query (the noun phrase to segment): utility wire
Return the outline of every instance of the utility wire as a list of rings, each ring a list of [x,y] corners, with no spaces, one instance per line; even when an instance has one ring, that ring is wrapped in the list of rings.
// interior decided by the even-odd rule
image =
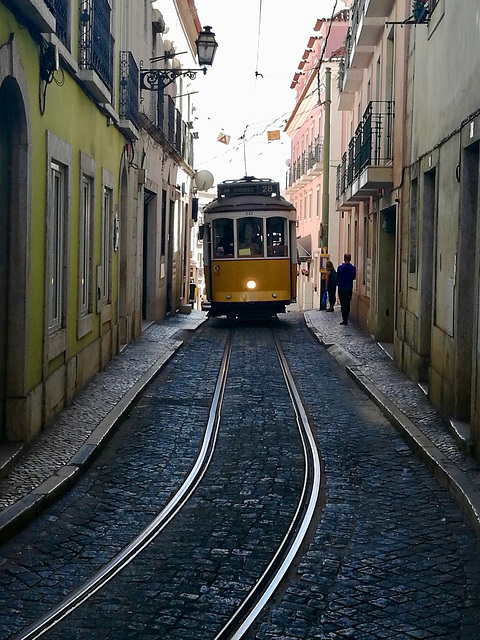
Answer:
[[[318,64],[317,73],[317,83],[318,99],[318,103],[321,103],[321,90],[320,75],[320,71],[329,37],[338,2],[338,0],[335,0],[335,3],[332,12],[327,33],[323,44],[321,56]]]
[[[263,79],[263,75],[258,71],[259,56],[260,44],[261,29],[262,11],[262,0],[259,0],[259,14],[258,27],[257,46],[256,63],[255,78],[259,77],[260,75]]]

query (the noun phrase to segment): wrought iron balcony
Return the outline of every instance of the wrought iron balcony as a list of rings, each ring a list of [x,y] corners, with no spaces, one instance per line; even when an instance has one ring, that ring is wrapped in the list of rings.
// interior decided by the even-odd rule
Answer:
[[[113,86],[113,61],[114,39],[110,31],[111,10],[107,0],[82,0],[80,7],[80,28],[79,61],[80,69],[94,70],[111,93]]]
[[[308,152],[308,170],[312,172],[313,175],[318,175],[324,168],[320,165],[323,161],[323,152],[324,148],[323,143],[323,138],[317,136],[314,142],[309,145]]]
[[[167,139],[174,147],[175,145],[175,103],[172,97],[168,95],[167,100],[167,129],[166,133]]]
[[[56,35],[64,45],[68,48],[69,46],[68,21],[69,0],[45,0],[47,6],[56,19]]]
[[[363,78],[363,70],[367,68],[371,61],[376,46],[381,40],[385,32],[385,21],[392,11],[395,0],[355,0],[350,10],[350,25],[346,35],[345,44],[346,55],[344,68],[340,74],[341,80],[340,91],[359,91]]]
[[[182,119],[181,112],[176,108],[174,98],[166,94],[161,82],[155,95],[152,91],[152,101],[149,108],[145,110],[145,102],[139,114],[139,125],[155,140],[164,147],[179,161],[183,159],[189,166],[193,168],[193,141],[196,135],[190,132],[189,124]]]
[[[119,97],[120,117],[131,121],[137,128],[139,120],[139,70],[131,51],[120,52],[120,95]]]
[[[342,162],[337,168],[337,199],[342,200],[342,196],[350,190],[347,199],[357,197],[369,197],[377,189],[386,187],[392,181],[391,171],[393,156],[393,129],[394,107],[393,101],[377,101],[369,103],[361,121],[348,145],[348,149],[342,157]],[[378,172],[375,168],[381,168]]]
[[[323,162],[323,138],[317,136],[314,142],[309,145],[307,150],[303,152],[294,162],[288,173],[288,188],[293,187],[293,192],[302,185],[308,182],[323,171],[323,167],[321,163]]]

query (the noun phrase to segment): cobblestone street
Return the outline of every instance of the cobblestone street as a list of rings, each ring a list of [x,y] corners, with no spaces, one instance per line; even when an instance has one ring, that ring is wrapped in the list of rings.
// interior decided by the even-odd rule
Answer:
[[[444,638],[448,640],[480,639],[480,563],[475,532],[458,503],[437,481],[386,419],[337,362],[307,330],[302,314],[288,313],[275,326],[314,425],[324,468],[324,485],[315,523],[299,560],[272,603],[245,637],[260,639],[274,638],[303,639]],[[240,325],[236,330],[218,447],[206,476],[185,509],[132,566],[88,604],[45,634],[45,638],[146,638],[194,640],[213,638],[262,572],[293,512],[301,481],[301,455],[292,426],[294,418],[291,406],[282,398],[284,384],[268,340],[268,327]],[[103,453],[74,488],[0,549],[0,639],[5,640],[39,617],[128,544],[159,511],[189,471],[198,448],[223,351],[227,325],[221,319],[200,327],[148,388]]]

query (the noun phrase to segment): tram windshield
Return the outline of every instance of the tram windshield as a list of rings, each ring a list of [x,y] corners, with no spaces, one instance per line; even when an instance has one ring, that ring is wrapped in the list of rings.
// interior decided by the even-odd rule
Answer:
[[[266,219],[267,227],[267,255],[270,257],[286,257],[288,254],[288,247],[286,237],[286,222],[284,218],[276,217]]]
[[[282,217],[270,217],[265,219],[258,217],[246,217],[237,220],[236,224],[231,218],[221,218],[213,221],[213,255],[214,259],[223,258],[233,258],[264,257],[264,252],[265,236],[266,238],[267,257],[289,257],[288,243],[287,220]],[[237,235],[234,240],[235,230]]]
[[[233,257],[234,255],[234,236],[233,219],[219,219],[214,222],[214,258]]]
[[[254,257],[263,256],[263,222],[261,218],[250,217],[237,220],[238,228],[238,257]]]

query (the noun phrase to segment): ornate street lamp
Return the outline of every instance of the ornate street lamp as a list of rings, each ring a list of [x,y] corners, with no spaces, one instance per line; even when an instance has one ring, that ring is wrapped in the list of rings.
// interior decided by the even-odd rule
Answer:
[[[206,74],[208,66],[212,65],[218,45],[215,39],[215,35],[211,30],[211,26],[205,26],[198,36],[196,42],[198,62],[201,68],[197,69],[179,69],[181,68],[140,70],[140,87],[147,90],[156,91],[161,87],[165,87],[172,83],[180,76],[188,76],[191,80],[195,78],[197,73],[201,71]],[[172,58],[174,54],[168,54],[154,60],[168,59]]]
[[[215,35],[211,30],[211,26],[205,26],[203,30],[200,33],[196,41],[198,60],[199,65],[203,67],[212,65],[218,45],[215,39]],[[203,72],[207,72],[205,68]]]

